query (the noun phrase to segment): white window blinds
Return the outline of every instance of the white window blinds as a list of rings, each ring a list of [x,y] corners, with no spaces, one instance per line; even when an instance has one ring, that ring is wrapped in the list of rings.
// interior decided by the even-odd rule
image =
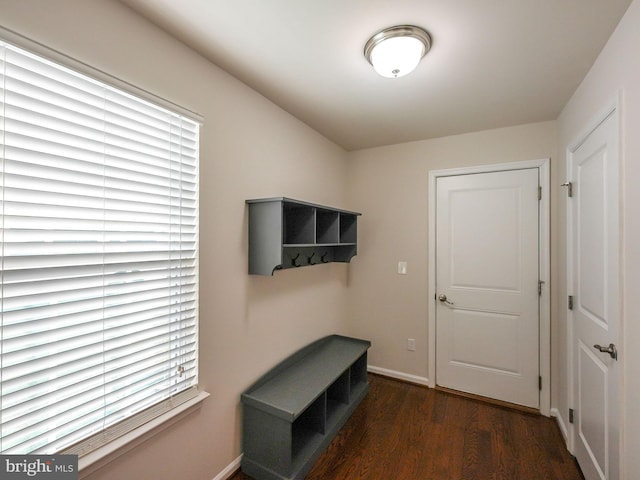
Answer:
[[[193,393],[197,384],[198,274],[198,123],[0,41],[0,239],[1,257],[0,382],[0,452],[5,453],[53,453],[90,437],[94,447],[168,409]]]

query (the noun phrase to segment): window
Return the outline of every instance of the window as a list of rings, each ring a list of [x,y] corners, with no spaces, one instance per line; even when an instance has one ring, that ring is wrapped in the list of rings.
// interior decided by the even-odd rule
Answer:
[[[85,440],[75,452],[80,454],[113,438],[197,395],[198,283],[198,125],[195,121],[0,41],[0,307],[0,452],[9,454],[54,453]]]

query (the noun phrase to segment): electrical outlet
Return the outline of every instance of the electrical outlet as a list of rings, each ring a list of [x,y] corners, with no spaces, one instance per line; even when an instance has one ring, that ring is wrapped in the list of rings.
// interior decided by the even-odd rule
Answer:
[[[416,348],[415,343],[415,339],[411,338],[408,338],[407,345],[407,350],[411,351],[415,351]]]

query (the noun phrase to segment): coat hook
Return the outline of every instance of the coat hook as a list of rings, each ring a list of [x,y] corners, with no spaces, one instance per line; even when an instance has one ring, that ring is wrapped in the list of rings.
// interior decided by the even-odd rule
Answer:
[[[310,265],[314,265],[315,264],[312,259],[313,259],[313,258],[316,254],[315,250],[311,255],[311,256],[308,257],[308,262]]]
[[[328,254],[328,252],[325,252],[321,257],[321,262],[324,263],[330,263],[325,258]]]
[[[302,265],[297,263],[297,259],[299,258],[300,254],[299,252],[293,259],[292,257],[292,265],[296,267],[300,267]]]

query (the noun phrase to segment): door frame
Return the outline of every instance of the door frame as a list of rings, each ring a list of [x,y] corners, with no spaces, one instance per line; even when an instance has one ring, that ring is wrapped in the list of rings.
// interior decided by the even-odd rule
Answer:
[[[551,391],[551,354],[550,331],[550,173],[550,158],[535,160],[504,163],[429,171],[428,196],[428,358],[428,387],[436,387],[436,244],[436,182],[439,177],[537,168],[542,189],[539,212],[539,280],[543,282],[539,302],[539,368],[541,378],[540,401],[540,413],[550,417]]]
[[[621,100],[622,93],[620,90],[613,100],[587,123],[587,126],[566,149],[565,157],[566,161],[566,178],[570,181],[573,177],[573,172],[571,160],[577,149],[584,144],[592,133],[611,116],[617,116],[618,136],[618,196],[619,236],[618,240],[619,284],[618,298],[621,306],[619,313],[618,335],[621,342],[624,337],[624,310],[622,306],[624,288],[623,269],[624,262],[622,241],[623,215],[623,207],[622,203],[623,185],[622,143]],[[575,409],[574,343],[575,343],[574,316],[572,310],[566,308],[567,316],[566,346],[567,356],[566,360],[567,376],[566,394],[568,409]],[[566,295],[573,295],[573,284],[574,280],[573,271],[574,266],[573,261],[573,233],[572,229],[573,215],[570,203],[566,202],[565,206],[566,226]],[[618,360],[620,370],[618,387],[619,397],[619,425],[620,429],[619,444],[619,451],[623,453],[624,427],[624,355]],[[566,422],[560,414],[561,427],[565,432],[567,447],[572,456],[575,452],[575,445],[576,425],[570,421]],[[621,478],[624,478],[622,466],[622,455],[620,455],[620,466]]]

